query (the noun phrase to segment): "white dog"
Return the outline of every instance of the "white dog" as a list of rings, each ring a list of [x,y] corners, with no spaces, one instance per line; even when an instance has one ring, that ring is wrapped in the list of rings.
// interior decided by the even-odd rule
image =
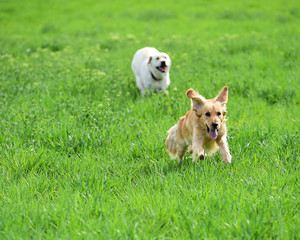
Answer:
[[[145,89],[147,89],[150,93],[151,89],[155,91],[162,90],[165,92],[170,83],[169,72],[171,65],[171,61],[169,57],[166,53],[161,53],[155,48],[146,47],[141,49],[136,52],[133,58],[132,65],[132,69],[135,75],[138,88],[139,88],[143,96],[146,94]]]

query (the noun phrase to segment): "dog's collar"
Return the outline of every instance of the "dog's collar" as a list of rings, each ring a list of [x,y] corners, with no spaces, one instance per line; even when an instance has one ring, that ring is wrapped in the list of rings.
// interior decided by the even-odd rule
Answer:
[[[152,72],[150,70],[150,73],[152,77],[155,81],[161,81],[163,79],[160,79],[156,78]]]

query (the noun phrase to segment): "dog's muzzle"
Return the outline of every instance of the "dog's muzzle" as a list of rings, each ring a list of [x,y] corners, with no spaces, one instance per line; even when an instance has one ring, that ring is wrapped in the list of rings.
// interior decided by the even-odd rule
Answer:
[[[157,68],[158,70],[164,73],[165,71],[166,73],[167,67],[167,66],[165,61],[161,61],[161,65],[158,67]]]
[[[207,131],[209,134],[210,138],[215,139],[217,138],[218,134],[218,130],[217,128],[218,124],[216,123],[212,123],[212,128],[209,128],[207,124],[206,123]]]

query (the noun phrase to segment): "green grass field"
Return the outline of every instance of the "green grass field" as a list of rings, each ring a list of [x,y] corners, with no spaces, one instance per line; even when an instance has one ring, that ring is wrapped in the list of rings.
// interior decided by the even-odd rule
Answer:
[[[0,0],[0,239],[300,239],[299,133],[300,75],[300,1],[188,1],[116,1],[78,1],[56,0],[42,1]],[[168,129],[190,109],[190,101],[185,96],[186,89],[193,88],[208,98],[214,97],[224,85],[229,85],[228,120],[228,138],[233,164],[225,165],[218,154],[204,161],[193,163],[189,154],[180,166],[168,156],[164,144]],[[159,93],[143,98],[136,86],[131,67],[131,61],[136,49],[151,45],[169,54],[172,60],[169,96]]]

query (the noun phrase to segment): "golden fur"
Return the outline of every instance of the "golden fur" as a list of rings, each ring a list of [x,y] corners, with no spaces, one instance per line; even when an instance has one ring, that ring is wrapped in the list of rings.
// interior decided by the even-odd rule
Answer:
[[[176,125],[173,126],[168,132],[169,134],[166,140],[166,147],[171,157],[177,157],[179,164],[182,160],[188,146],[190,151],[193,155],[193,162],[197,158],[204,159],[204,156],[209,156],[216,152],[219,148],[223,162],[228,163],[232,162],[226,137],[227,133],[226,122],[226,105],[228,98],[228,87],[226,86],[221,91],[219,95],[213,99],[206,99],[202,96],[192,89],[190,89],[186,92],[186,96],[192,100],[192,110],[188,111],[185,116],[181,117]]]

